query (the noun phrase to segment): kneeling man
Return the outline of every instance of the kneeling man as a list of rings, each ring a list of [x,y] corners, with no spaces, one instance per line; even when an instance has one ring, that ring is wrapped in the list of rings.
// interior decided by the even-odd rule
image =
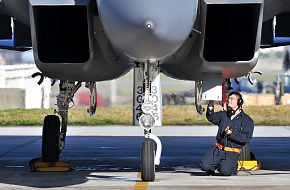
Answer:
[[[237,92],[231,92],[228,97],[227,106],[227,110],[222,111],[218,112],[214,112],[214,105],[213,100],[209,102],[206,115],[207,119],[212,123],[218,126],[218,131],[216,137],[216,145],[210,149],[210,151],[206,154],[202,160],[200,165],[202,170],[206,172],[209,175],[213,175],[216,169],[224,176],[231,176],[237,172],[238,164],[238,158],[240,154],[242,146],[250,142],[253,134],[254,126],[253,120],[242,110],[243,100],[242,95]]]

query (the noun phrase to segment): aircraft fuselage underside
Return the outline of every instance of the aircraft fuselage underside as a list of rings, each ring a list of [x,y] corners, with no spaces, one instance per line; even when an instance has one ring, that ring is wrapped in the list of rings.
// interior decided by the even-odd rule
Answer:
[[[161,72],[178,79],[185,80],[203,80],[207,73],[220,73],[224,79],[245,75],[255,67],[259,54],[263,19],[274,18],[273,12],[279,13],[290,11],[284,6],[282,1],[262,0],[185,0],[181,1],[175,0],[152,0],[146,1],[124,0],[84,0],[80,1],[70,0],[2,0],[0,4],[0,15],[10,16],[30,27],[34,57],[37,66],[45,76],[57,79],[88,82],[110,80],[118,77],[124,74],[134,67],[136,62],[158,62],[161,66]]]

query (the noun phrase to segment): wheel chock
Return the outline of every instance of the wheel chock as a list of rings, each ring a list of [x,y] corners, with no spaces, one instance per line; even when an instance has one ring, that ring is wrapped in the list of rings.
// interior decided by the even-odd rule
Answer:
[[[261,163],[259,161],[255,160],[248,161],[244,160],[245,161],[238,161],[238,168],[237,170],[239,171],[245,169],[243,170],[252,171],[256,171],[260,169],[261,167]]]
[[[33,160],[29,163],[31,171],[36,172],[66,172],[71,170],[72,168],[70,164],[66,162],[61,161],[59,162],[42,162],[41,160],[33,161]]]

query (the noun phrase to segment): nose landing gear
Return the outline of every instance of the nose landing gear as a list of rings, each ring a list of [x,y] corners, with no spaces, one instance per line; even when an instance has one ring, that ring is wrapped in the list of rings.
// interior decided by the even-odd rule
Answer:
[[[159,104],[161,100],[159,89],[160,82],[159,78],[160,69],[158,63],[153,63],[147,62],[143,65],[139,66],[139,77],[134,77],[138,79],[143,79],[142,82],[144,84],[134,85],[136,87],[135,91],[141,98],[137,98],[137,102],[140,108],[138,113],[133,115],[139,116],[134,118],[134,124],[138,122],[140,127],[144,129],[145,139],[142,145],[141,150],[141,163],[140,167],[141,171],[141,177],[142,181],[155,181],[155,165],[159,165],[160,161],[162,146],[161,142],[157,136],[151,133],[153,126],[161,126],[161,107]]]

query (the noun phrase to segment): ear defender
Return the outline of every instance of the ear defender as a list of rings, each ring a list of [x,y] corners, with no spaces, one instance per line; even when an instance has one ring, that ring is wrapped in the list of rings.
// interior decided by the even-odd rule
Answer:
[[[240,97],[237,102],[237,104],[240,108],[243,104],[243,100],[241,96]]]

